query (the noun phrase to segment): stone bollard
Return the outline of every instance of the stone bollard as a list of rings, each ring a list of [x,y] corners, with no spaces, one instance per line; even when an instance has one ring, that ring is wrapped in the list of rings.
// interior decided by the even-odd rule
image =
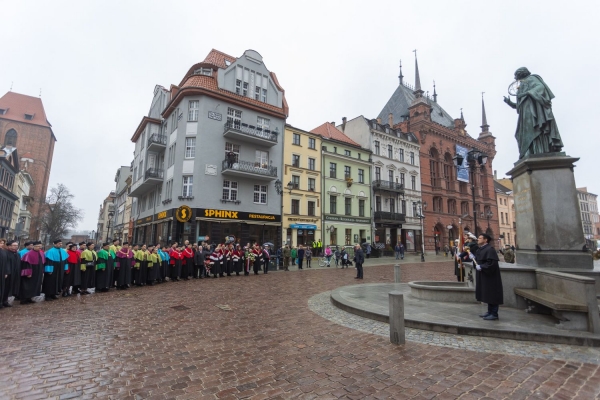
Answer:
[[[400,266],[401,265],[398,264],[394,265],[394,273],[395,283],[401,283],[401,271]]]
[[[389,293],[389,313],[390,335],[390,341],[392,344],[401,345],[405,344],[405,335],[404,312],[403,294],[399,291],[393,291]]]

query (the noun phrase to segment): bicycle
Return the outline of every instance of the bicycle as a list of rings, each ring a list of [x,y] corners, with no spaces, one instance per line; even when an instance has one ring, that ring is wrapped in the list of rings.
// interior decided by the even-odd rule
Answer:
[[[318,263],[319,267],[331,266],[330,265],[331,261],[329,260],[325,257],[321,257],[318,259]]]

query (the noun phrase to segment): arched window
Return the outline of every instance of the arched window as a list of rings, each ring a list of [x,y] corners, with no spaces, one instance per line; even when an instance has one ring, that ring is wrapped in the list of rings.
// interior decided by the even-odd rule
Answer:
[[[439,158],[439,154],[436,149],[432,147],[429,152],[430,158],[430,170],[431,186],[435,188],[437,187],[441,187],[441,175]]]
[[[446,153],[444,159],[444,175],[446,187],[447,190],[453,190],[454,188],[454,166],[453,162],[452,157],[450,153]]]
[[[16,147],[17,137],[17,133],[14,129],[10,129],[5,135],[4,146],[7,146]]]

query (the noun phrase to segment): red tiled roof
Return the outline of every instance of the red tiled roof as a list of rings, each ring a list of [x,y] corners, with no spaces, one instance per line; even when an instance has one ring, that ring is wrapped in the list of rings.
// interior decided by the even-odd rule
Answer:
[[[213,48],[206,57],[203,62],[212,64],[224,69],[227,68],[226,61],[232,63],[236,61],[236,57],[231,56],[219,51]]]
[[[3,119],[32,124],[51,128],[51,124],[47,120],[41,98],[21,94],[9,91],[4,96],[0,98],[0,109],[8,110],[2,115],[0,115],[0,119]],[[33,119],[29,120],[25,119],[25,114],[33,115]]]
[[[152,123],[160,125],[161,121],[157,119],[149,117],[144,116],[135,131],[131,139],[131,141],[135,143],[138,139],[148,123]]]
[[[335,140],[349,144],[355,146],[361,146],[355,142],[334,126],[332,123],[327,122],[310,131],[310,132],[321,136],[326,139],[330,139]]]

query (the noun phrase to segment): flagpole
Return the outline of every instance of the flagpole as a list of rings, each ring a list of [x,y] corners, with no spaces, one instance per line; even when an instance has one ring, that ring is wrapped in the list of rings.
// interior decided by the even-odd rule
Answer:
[[[463,238],[464,236],[462,228],[462,220],[463,219],[459,218],[459,248],[456,253],[461,252],[462,252],[462,248],[464,247]],[[463,274],[463,270],[464,268],[462,264],[462,260],[463,259],[459,258],[459,272],[460,282],[464,282]]]

